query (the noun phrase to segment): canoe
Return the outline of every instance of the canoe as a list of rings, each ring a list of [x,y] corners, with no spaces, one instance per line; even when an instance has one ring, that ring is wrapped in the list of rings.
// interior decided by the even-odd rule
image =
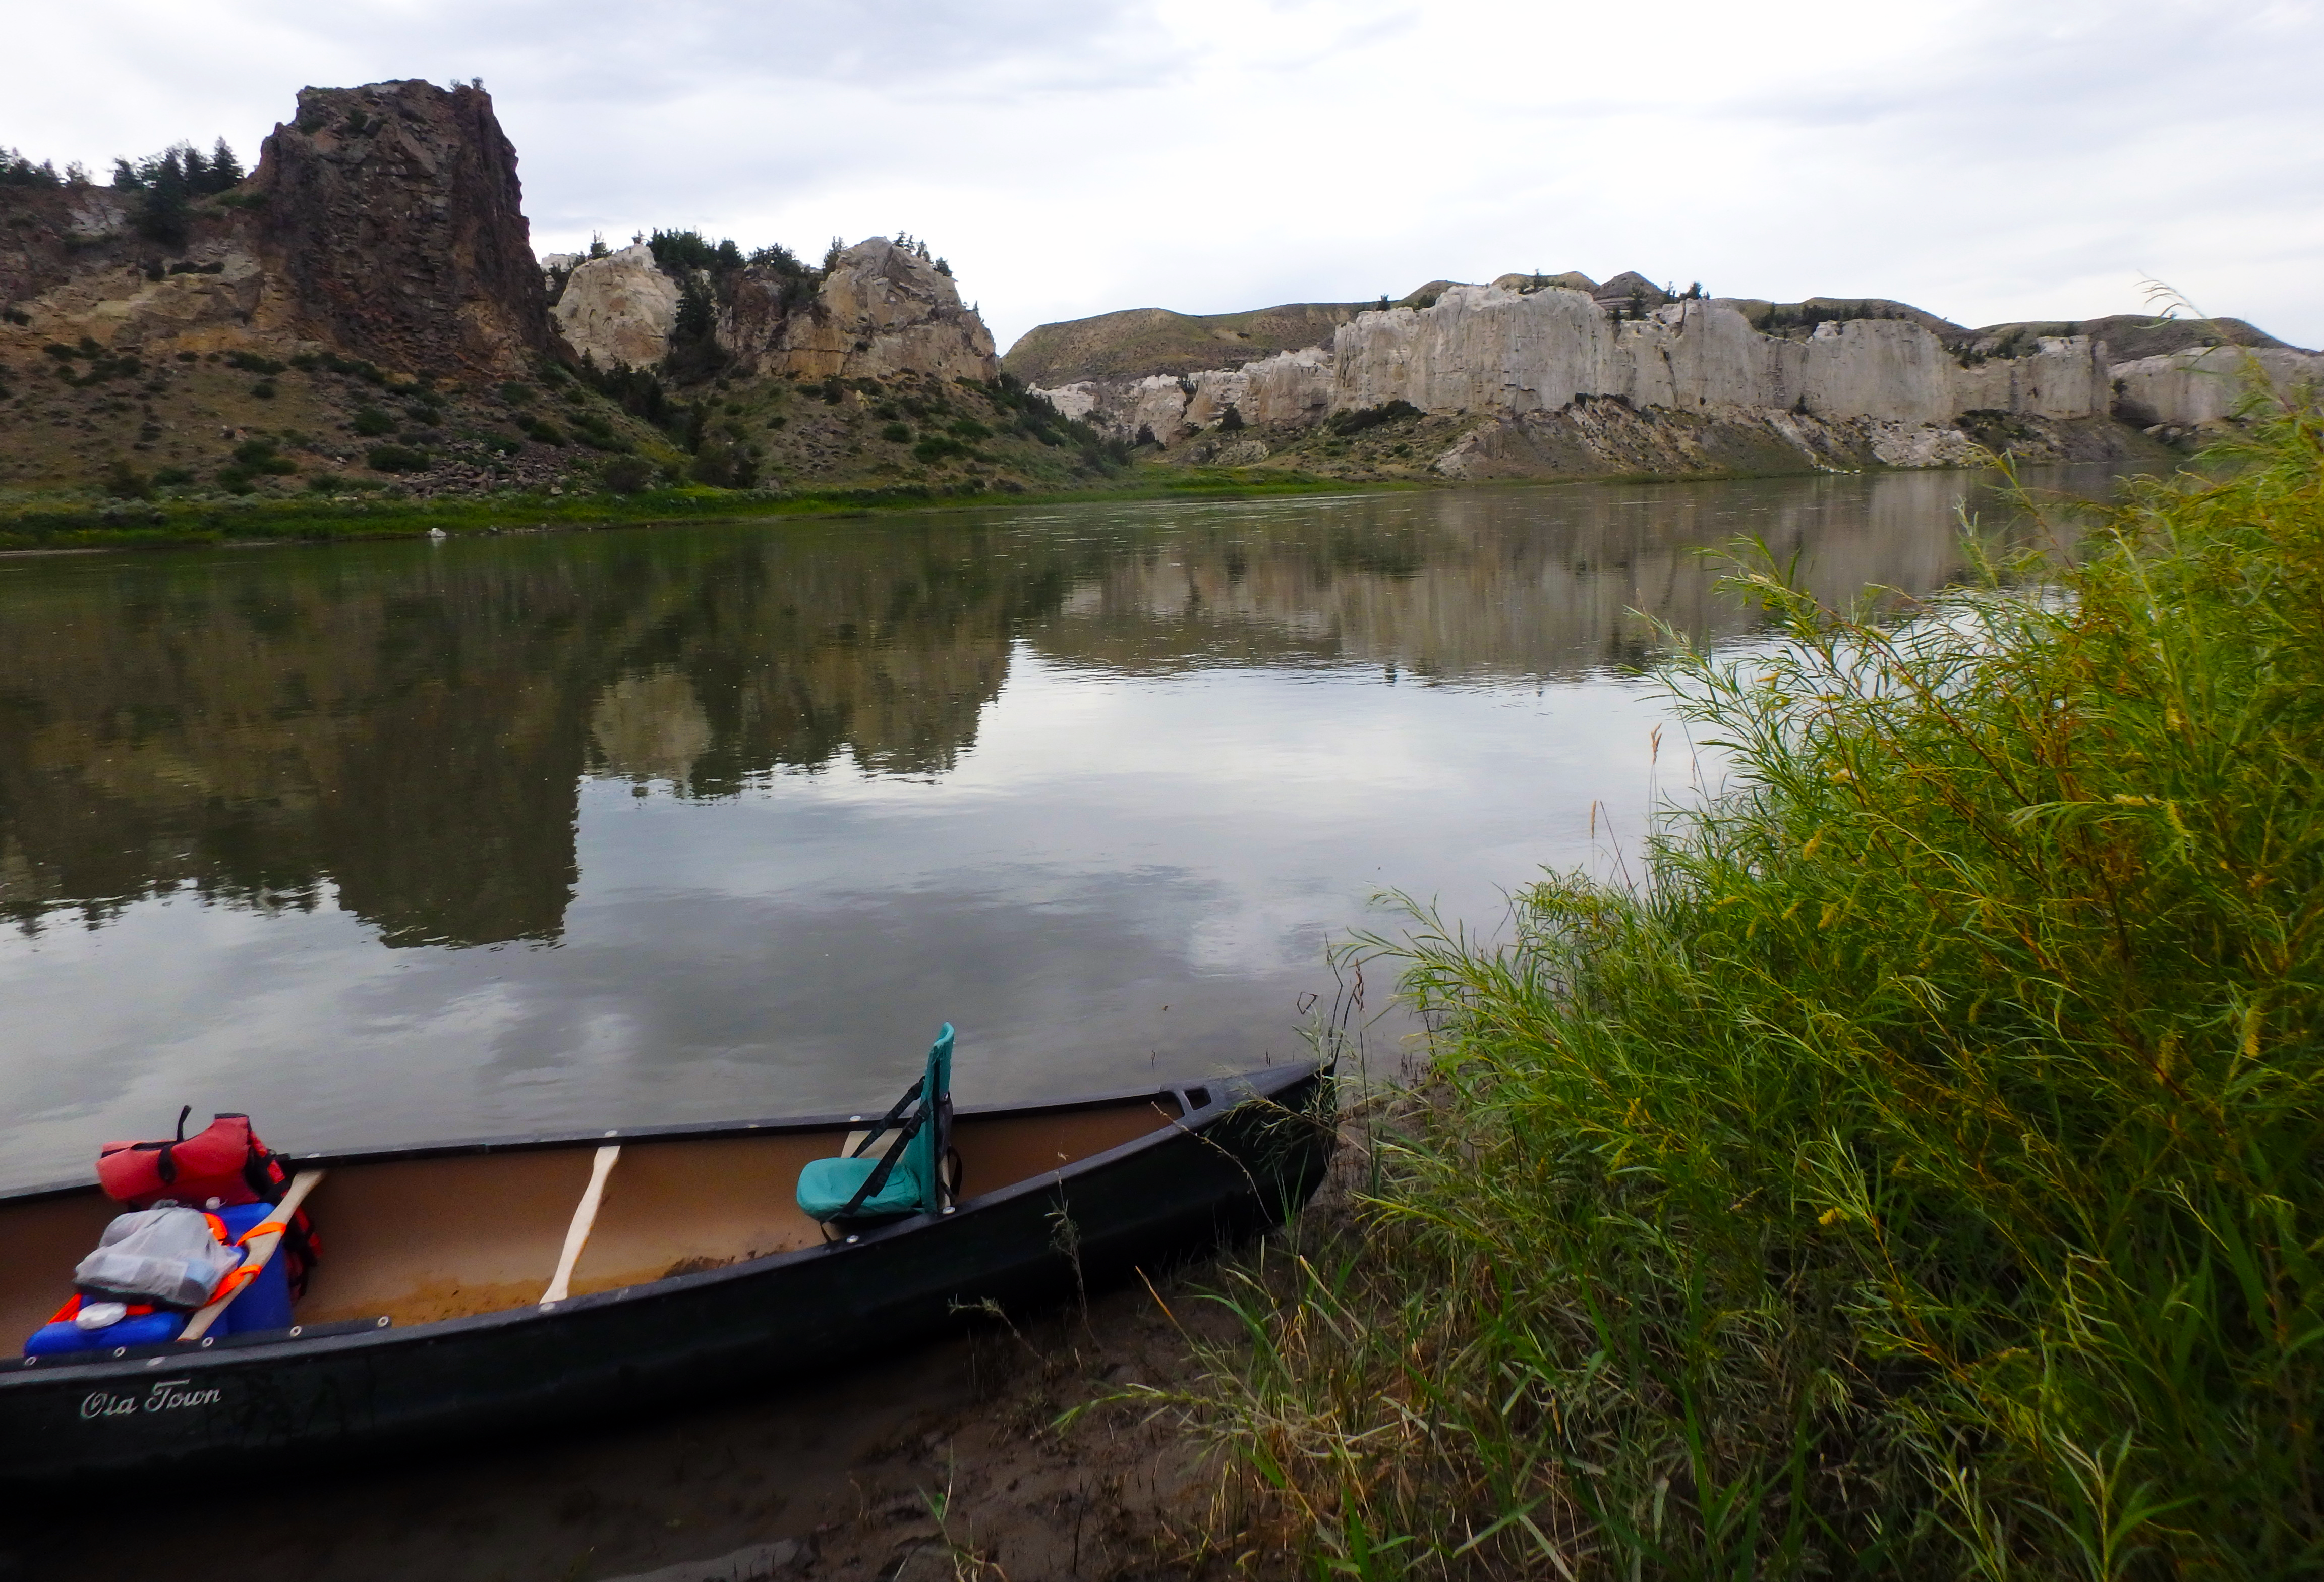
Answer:
[[[1139,1267],[1154,1269],[1288,1217],[1319,1183],[1333,1143],[1327,1075],[1311,1061],[1103,1097],[957,1110],[952,1135],[963,1171],[954,1205],[829,1239],[793,1198],[801,1167],[835,1153],[863,1116],[818,1116],[544,1135],[285,1157],[291,1170],[326,1172],[306,1202],[324,1250],[291,1328],[59,1357],[0,1359],[0,1483],[25,1484],[169,1469],[280,1466],[636,1415],[890,1351],[991,1310],[1056,1300]],[[13,1350],[69,1295],[70,1271],[118,1207],[90,1184],[0,1194],[0,1342]],[[577,1262],[564,1252],[585,1194],[595,1209]],[[564,1265],[568,1295],[543,1300]]]

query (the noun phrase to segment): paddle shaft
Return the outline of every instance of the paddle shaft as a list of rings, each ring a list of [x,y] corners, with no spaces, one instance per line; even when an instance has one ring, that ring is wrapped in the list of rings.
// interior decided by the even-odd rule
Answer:
[[[569,1283],[589,1235],[601,1203],[605,1182],[621,1152],[620,1145],[604,1145],[595,1151],[590,1180],[571,1220],[553,1279],[540,1299],[542,1304],[564,1300],[569,1293]]]
[[[254,1229],[255,1233],[244,1244],[244,1260],[234,1273],[246,1268],[254,1272],[263,1270],[275,1252],[292,1218],[308,1194],[323,1178],[325,1171],[318,1170],[298,1173],[281,1200]],[[207,1333],[225,1309],[250,1281],[237,1281],[233,1289],[193,1313],[179,1337],[182,1341],[198,1339]]]

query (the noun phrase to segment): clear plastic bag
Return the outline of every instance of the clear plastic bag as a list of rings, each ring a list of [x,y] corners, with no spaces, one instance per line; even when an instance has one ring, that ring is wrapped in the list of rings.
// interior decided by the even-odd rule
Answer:
[[[75,1271],[75,1287],[88,1296],[189,1309],[201,1307],[211,1299],[223,1279],[240,1263],[240,1251],[222,1244],[214,1233],[208,1217],[197,1210],[174,1206],[120,1215],[104,1231],[97,1248],[81,1261]]]

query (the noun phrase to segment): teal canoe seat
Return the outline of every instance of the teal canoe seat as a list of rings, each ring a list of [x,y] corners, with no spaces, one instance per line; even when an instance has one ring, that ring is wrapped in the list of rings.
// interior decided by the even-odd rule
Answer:
[[[952,1106],[948,1088],[955,1032],[949,1022],[943,1024],[929,1050],[924,1073],[877,1124],[859,1137],[848,1155],[810,1161],[802,1170],[796,1194],[800,1209],[821,1225],[939,1212],[947,1195],[942,1171],[950,1153]]]
[[[881,1155],[823,1158],[811,1161],[802,1169],[798,1189],[798,1201],[802,1210],[820,1224],[841,1215],[878,1167]],[[877,1192],[869,1195],[850,1217],[893,1217],[921,1212],[927,1195],[908,1150]]]

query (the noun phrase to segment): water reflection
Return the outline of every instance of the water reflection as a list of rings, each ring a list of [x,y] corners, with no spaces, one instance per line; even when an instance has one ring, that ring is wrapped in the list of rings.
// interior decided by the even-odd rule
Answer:
[[[555,939],[577,877],[571,837],[582,773],[669,782],[681,796],[722,797],[777,769],[823,770],[843,756],[872,773],[937,775],[952,770],[1005,680],[1013,636],[1058,661],[1145,675],[1212,665],[1372,663],[1422,680],[1553,678],[1645,661],[1646,632],[1634,608],[1712,637],[1740,630],[1748,613],[1712,597],[1704,551],[1749,533],[1783,556],[1807,551],[1810,580],[1835,597],[1870,583],[1925,589],[1952,573],[1957,551],[1945,521],[1965,490],[1959,475],[1900,475],[1696,487],[1579,488],[1031,514],[1002,521],[687,531],[237,556],[181,556],[9,570],[0,653],[0,910],[26,923],[64,906],[100,921],[133,900],[180,887],[261,909],[314,906],[323,881],[390,946]]]
[[[1518,489],[1196,505],[1142,505],[300,550],[20,561],[0,569],[0,907],[19,929],[0,948],[11,1157],[70,1169],[94,1133],[146,1130],[184,1101],[263,1109],[290,1145],[852,1105],[900,1076],[939,1014],[974,1031],[971,1097],[1102,1086],[1159,1070],[1193,1074],[1296,1048],[1296,996],[1330,987],[1320,948],[1382,886],[1421,892],[1489,926],[1499,888],[1632,835],[1659,774],[1647,744],[1659,705],[1618,669],[1646,658],[1644,612],[1715,639],[1748,630],[1702,552],[1754,535],[1839,598],[1868,583],[1925,590],[1955,572],[1963,475],[1895,475],[1698,486]]]
[[[109,561],[101,566],[13,569],[0,634],[0,908],[27,925],[61,906],[100,922],[136,899],[190,885],[206,898],[270,909],[313,906],[324,881],[391,946],[555,939],[577,878],[572,837],[584,772],[671,780],[684,795],[720,796],[775,768],[821,768],[844,753],[874,772],[936,774],[952,766],[1005,677],[1010,628],[1060,597],[1056,568],[1019,566],[992,551],[990,528],[925,533],[691,532]]]

